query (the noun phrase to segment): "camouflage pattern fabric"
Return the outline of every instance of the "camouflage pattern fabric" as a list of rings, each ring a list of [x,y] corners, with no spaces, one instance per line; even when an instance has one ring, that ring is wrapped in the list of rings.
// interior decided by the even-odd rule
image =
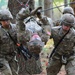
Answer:
[[[22,53],[18,58],[20,70],[19,71],[19,75],[27,75],[40,74],[42,71],[41,62],[40,61],[40,57],[37,61],[34,56],[30,59],[26,61],[22,55]]]
[[[13,62],[16,62],[14,61],[14,58],[16,55],[15,56],[16,46],[14,44],[13,41],[10,39],[9,35],[7,34],[7,31],[9,31],[11,35],[16,40],[17,39],[17,36],[16,36],[16,28],[15,27],[17,27],[14,25],[12,24],[10,25],[10,29],[7,30],[7,29],[5,29],[3,27],[0,27],[0,59],[1,61],[0,62],[3,62],[4,65],[6,66],[2,68],[5,69],[5,71],[2,71],[5,75],[12,75],[12,74],[14,75],[18,75],[18,73],[16,73],[16,68],[17,68],[17,65],[15,65],[16,63],[14,64],[16,68],[13,67]],[[13,67],[13,69],[11,67]],[[13,62],[10,61],[13,61]],[[11,65],[10,65],[11,64]],[[1,70],[1,69],[0,69]],[[13,74],[14,73],[14,74]]]
[[[1,75],[12,75],[12,73],[11,69],[7,60],[2,58],[2,60],[0,57],[0,63],[4,64],[3,65],[2,69],[1,67],[0,69]]]
[[[42,28],[42,32],[43,33],[39,34],[42,39],[43,43],[44,41],[45,43],[46,44],[50,37],[50,34],[49,35],[48,32],[50,33],[51,32],[51,27],[55,26],[53,24],[53,23],[52,19],[42,15],[39,16],[41,16],[38,21],[38,22]],[[42,34],[42,35],[41,36],[41,34]]]
[[[44,44],[41,39],[37,33],[34,33],[30,40],[27,44],[28,44],[28,48],[31,53],[39,54],[44,46]]]
[[[28,10],[24,8],[24,10],[20,10],[16,17],[17,21],[16,20],[17,30],[17,36],[19,43],[20,43],[24,46],[27,47],[27,43],[30,39],[31,37],[31,32],[27,32],[29,33],[26,32],[30,30],[26,30],[26,23],[24,23],[24,18],[25,20],[28,16],[29,17],[30,14],[25,15],[27,14],[25,12]],[[20,65],[20,69],[19,74],[24,75],[28,75],[37,74],[41,73],[41,69],[40,58],[37,60],[36,61],[34,56],[32,56],[32,58],[26,61],[26,59],[25,61],[23,57],[21,54],[20,59],[18,56],[18,60],[20,60],[19,65]],[[28,37],[29,39],[27,42],[26,40]],[[20,64],[24,63],[24,65],[22,65]],[[22,73],[21,71],[22,69]],[[27,34],[26,35],[26,33],[27,33]],[[38,64],[39,64],[39,65],[38,66]]]
[[[52,59],[49,59],[49,63],[47,67],[47,75],[56,75],[59,71],[62,65],[62,59],[61,61],[63,55],[66,59],[66,63],[67,62],[65,65],[66,67],[67,75],[74,75],[75,73],[74,68],[75,70],[75,57],[74,59],[75,55],[75,50],[74,46],[75,40],[74,41],[75,37],[75,31],[72,27],[69,32],[62,41],[57,48],[53,56],[52,55]],[[64,34],[62,30],[61,26],[56,26],[58,27],[53,27],[52,30],[52,35],[51,36],[53,37],[54,41],[54,45],[58,44],[57,43]]]

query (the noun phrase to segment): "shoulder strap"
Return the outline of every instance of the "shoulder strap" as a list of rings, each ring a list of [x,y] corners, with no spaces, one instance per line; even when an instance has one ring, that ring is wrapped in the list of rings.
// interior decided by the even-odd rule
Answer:
[[[50,59],[51,58],[56,49],[57,48],[64,38],[69,32],[69,29],[66,34],[64,34],[55,47],[52,51],[50,55]]]
[[[27,48],[22,46],[22,44],[18,45],[16,44],[18,44],[13,38],[9,32],[6,32],[10,35],[9,36],[16,46],[18,46],[18,51],[22,53],[25,59],[26,60],[32,57],[32,55]]]

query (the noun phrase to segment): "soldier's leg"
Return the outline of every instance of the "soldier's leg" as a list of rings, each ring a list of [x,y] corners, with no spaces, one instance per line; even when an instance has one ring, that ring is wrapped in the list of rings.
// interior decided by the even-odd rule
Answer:
[[[70,61],[69,61],[66,66],[66,69],[67,75],[75,75],[75,59]]]
[[[2,69],[1,67],[0,70],[2,74],[0,75],[4,74],[2,75],[12,75],[11,69],[7,60],[4,59],[0,59],[0,61],[3,65]]]
[[[17,58],[16,60],[16,55],[9,63],[9,64],[11,68],[11,70],[13,75],[18,75],[19,71],[19,66]]]
[[[60,60],[55,60],[51,59],[49,63],[49,64],[46,69],[47,71],[47,75],[57,75],[57,74],[59,71],[61,67],[61,65]]]

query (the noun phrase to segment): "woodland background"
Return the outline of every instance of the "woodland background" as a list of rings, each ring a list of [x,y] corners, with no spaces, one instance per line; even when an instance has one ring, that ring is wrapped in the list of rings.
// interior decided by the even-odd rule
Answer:
[[[16,15],[18,12],[23,6],[24,3],[24,5],[28,2],[30,3],[28,3],[31,9],[34,10],[32,9],[39,7],[37,6],[41,6],[43,11],[42,14],[47,16],[51,18],[55,21],[55,20],[59,19],[62,14],[62,11],[65,6],[69,6],[70,4],[70,2],[74,2],[75,0],[0,0],[0,9],[3,8],[9,8],[9,9],[14,17],[14,20],[11,22],[15,22],[15,19]],[[72,4],[73,8],[75,4]]]

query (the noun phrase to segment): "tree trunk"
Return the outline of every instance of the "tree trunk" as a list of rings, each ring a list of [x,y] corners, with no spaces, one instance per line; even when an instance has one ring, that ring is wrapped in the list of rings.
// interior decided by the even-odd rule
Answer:
[[[14,18],[14,20],[12,20],[12,23],[16,23],[15,22],[16,15],[22,7],[24,7],[23,4],[25,5],[26,4],[28,0],[9,0],[8,3],[8,7]],[[28,3],[31,9],[34,9],[34,0],[30,0],[29,3]]]
[[[42,7],[42,11],[44,8],[44,0],[38,0],[38,5]],[[44,12],[41,13],[44,15]]]
[[[53,1],[51,0],[44,0],[44,9],[52,8],[53,6]],[[49,17],[52,18],[53,18],[53,10],[47,10],[49,11],[45,11],[44,14]]]
[[[75,0],[70,0],[71,4],[70,5],[73,9],[75,14]],[[73,4],[73,2],[74,2],[74,3]]]
[[[68,6],[68,0],[64,0],[64,3],[65,7]]]

